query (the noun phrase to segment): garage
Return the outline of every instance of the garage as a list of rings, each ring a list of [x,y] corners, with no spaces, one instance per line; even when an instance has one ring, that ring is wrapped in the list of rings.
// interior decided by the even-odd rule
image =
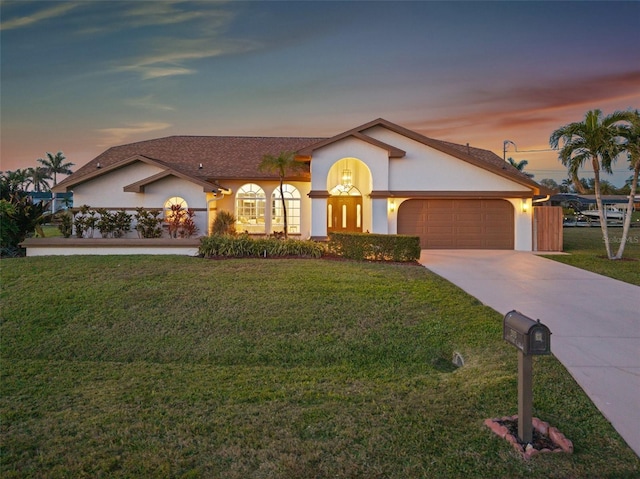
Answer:
[[[413,199],[401,203],[398,212],[398,234],[420,236],[422,249],[514,249],[514,208],[508,201],[499,199]]]

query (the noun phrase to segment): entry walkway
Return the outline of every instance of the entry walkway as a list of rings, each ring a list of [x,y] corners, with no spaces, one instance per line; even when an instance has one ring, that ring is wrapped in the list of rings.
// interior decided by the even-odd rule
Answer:
[[[528,252],[472,250],[423,250],[420,261],[425,267],[446,279],[503,315],[514,309],[547,325],[551,333],[551,351],[566,368],[594,403],[635,452],[640,456],[640,287],[602,276],[547,259]]]

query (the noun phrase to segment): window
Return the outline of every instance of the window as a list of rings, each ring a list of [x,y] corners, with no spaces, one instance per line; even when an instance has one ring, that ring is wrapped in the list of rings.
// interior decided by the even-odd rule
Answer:
[[[239,188],[236,197],[236,229],[240,232],[246,231],[250,233],[265,233],[265,209],[266,201],[264,191],[255,183],[246,184]]]
[[[284,196],[286,208],[288,233],[295,234],[300,234],[300,194],[297,188],[289,184],[283,184]],[[272,194],[271,209],[271,232],[284,231],[284,212],[279,187],[277,187]]]
[[[170,220],[170,219],[174,214],[173,208],[187,210],[188,208],[187,202],[183,198],[175,196],[168,199],[164,204],[164,215],[166,220]]]

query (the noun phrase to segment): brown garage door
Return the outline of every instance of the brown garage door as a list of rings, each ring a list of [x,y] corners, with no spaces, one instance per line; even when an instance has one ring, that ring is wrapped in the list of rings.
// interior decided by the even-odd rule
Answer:
[[[403,202],[398,210],[398,234],[417,235],[421,238],[421,247],[427,249],[514,249],[514,213],[512,205],[505,200],[496,199],[478,200],[456,199],[435,199],[421,200],[417,199]]]

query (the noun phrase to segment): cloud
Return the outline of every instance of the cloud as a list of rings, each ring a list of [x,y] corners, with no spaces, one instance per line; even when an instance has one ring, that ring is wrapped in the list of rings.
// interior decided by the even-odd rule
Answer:
[[[628,102],[629,106],[640,99],[640,70],[587,77],[571,77],[549,82],[542,86],[521,84],[509,89],[486,91],[473,90],[461,95],[462,99],[460,106],[448,109],[451,113],[445,115],[441,109],[437,118],[416,119],[409,127],[424,132],[429,136],[465,134],[465,130],[482,128],[506,132],[547,127],[556,128],[568,120],[568,115],[573,115],[576,109],[581,108],[585,111],[607,105]]]
[[[170,28],[171,26],[189,22],[193,24],[193,30],[200,29],[207,32],[218,31],[228,25],[235,15],[231,11],[221,10],[222,2],[218,2],[201,5],[198,10],[187,10],[193,5],[182,1],[175,2],[165,1],[144,1],[128,3],[124,5],[119,2],[113,6],[106,2],[101,5],[102,8],[93,11],[92,15],[76,33],[88,35],[110,33],[122,30],[130,30],[145,27],[155,27]],[[184,9],[178,7],[184,4]]]
[[[56,4],[56,6],[41,10],[33,14],[20,17],[8,20],[0,24],[0,29],[1,31],[25,27],[63,15],[67,12],[79,6],[79,3],[62,3],[60,4]]]
[[[148,95],[143,97],[137,98],[133,98],[125,100],[124,103],[128,105],[149,110],[173,111],[176,109],[171,106],[160,103],[156,101],[153,95]]]
[[[196,69],[184,67],[185,63],[213,57],[241,53],[253,50],[257,46],[251,42],[223,40],[204,38],[205,39],[187,40],[163,39],[164,48],[156,46],[155,50],[162,53],[152,53],[132,60],[129,64],[116,67],[116,71],[133,71],[139,73],[142,79],[152,79],[170,76],[192,74],[197,73]],[[212,42],[217,45],[211,47]]]
[[[98,146],[103,147],[124,144],[141,135],[166,129],[172,126],[171,124],[158,122],[144,122],[140,123],[133,123],[123,127],[99,129],[97,131],[105,136]]]

